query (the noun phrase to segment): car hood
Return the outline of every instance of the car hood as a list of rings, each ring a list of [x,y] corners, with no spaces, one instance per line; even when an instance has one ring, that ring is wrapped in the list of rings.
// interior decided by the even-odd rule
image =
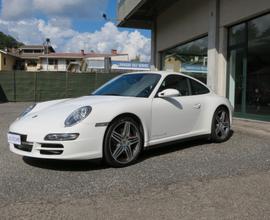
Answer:
[[[74,111],[75,110],[80,107],[87,106],[93,106],[97,104],[103,103],[107,103],[121,100],[126,99],[131,99],[134,97],[107,96],[85,96],[81,97],[72,99],[59,100],[59,102],[55,103],[54,102],[51,106],[48,102],[49,105],[48,105],[44,107],[48,110],[51,109],[55,110],[60,108],[71,108],[73,109],[75,107]]]
[[[74,111],[81,107],[86,106],[91,106],[94,112],[97,105],[104,104],[109,106],[114,104],[117,102],[125,100],[136,99],[132,97],[106,96],[86,96],[78,98],[72,99],[58,100],[40,103],[38,103],[36,107],[29,113],[22,118],[16,120],[11,126],[11,130],[14,125],[25,128],[28,127],[33,129],[33,127],[41,127],[43,126],[54,125],[50,128],[55,129],[64,128],[64,122],[67,117]]]
[[[37,104],[37,107],[31,112],[26,116],[30,117],[34,115],[50,115],[50,117],[57,114],[58,112],[66,117],[74,111],[81,107],[86,106],[90,106],[94,109],[96,105],[102,104],[106,104],[110,105],[110,103],[114,103],[120,101],[134,99],[134,97],[130,97],[110,96],[85,96],[79,98],[62,100],[58,100],[58,102],[53,102],[43,103]]]

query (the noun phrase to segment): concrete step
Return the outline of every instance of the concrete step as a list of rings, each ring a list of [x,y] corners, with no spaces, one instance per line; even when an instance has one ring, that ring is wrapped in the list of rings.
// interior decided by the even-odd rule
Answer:
[[[232,129],[235,131],[245,132],[246,133],[253,134],[265,137],[270,138],[270,122],[266,122],[253,120],[236,118],[233,118],[233,120]]]

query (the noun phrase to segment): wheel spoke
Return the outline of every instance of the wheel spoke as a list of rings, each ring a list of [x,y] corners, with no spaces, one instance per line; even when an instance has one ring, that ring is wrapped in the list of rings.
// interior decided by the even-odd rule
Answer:
[[[221,135],[221,137],[224,137],[226,134],[226,130],[223,128],[220,129]]]
[[[111,135],[112,138],[118,143],[120,143],[122,140],[122,135],[115,131],[113,131]]]
[[[125,137],[129,137],[130,133],[130,126],[131,128],[130,124],[131,126],[130,122],[125,122],[122,136]]]
[[[218,124],[220,121],[220,117],[217,115],[215,118]]]
[[[218,135],[221,131],[220,126],[218,124],[215,130],[216,134]]]
[[[127,156],[127,159],[130,160],[133,156],[132,150],[130,146],[131,145],[127,146],[125,149],[125,152]]]
[[[112,156],[113,156],[113,158],[117,160],[118,157],[123,153],[124,149],[122,146],[123,145],[117,145],[117,146]]]
[[[223,122],[225,122],[226,114],[225,110],[224,112],[223,110],[220,117],[220,121]]]
[[[229,122],[224,122],[223,124],[224,128],[229,128]]]
[[[139,141],[139,137],[137,136],[133,136],[135,137],[129,137],[128,139],[130,146],[138,143]]]

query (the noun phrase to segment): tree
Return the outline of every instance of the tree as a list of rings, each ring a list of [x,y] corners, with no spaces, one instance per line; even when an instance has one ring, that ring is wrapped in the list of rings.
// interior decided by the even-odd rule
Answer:
[[[2,32],[0,32],[0,49],[11,48],[17,48],[23,45],[23,43],[17,41],[16,39],[9,35],[7,35]]]

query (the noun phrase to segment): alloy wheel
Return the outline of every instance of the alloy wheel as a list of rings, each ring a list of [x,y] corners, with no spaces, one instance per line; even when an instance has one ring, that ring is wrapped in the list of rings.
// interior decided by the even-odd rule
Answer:
[[[215,133],[220,139],[224,139],[229,135],[230,129],[229,114],[228,116],[228,112],[223,109],[216,114],[215,121]]]
[[[141,139],[138,127],[133,123],[130,121],[121,121],[120,123],[116,125],[111,133],[109,142],[111,155],[115,161],[119,163],[124,164],[131,162],[134,158],[136,158],[140,151],[140,149]]]

